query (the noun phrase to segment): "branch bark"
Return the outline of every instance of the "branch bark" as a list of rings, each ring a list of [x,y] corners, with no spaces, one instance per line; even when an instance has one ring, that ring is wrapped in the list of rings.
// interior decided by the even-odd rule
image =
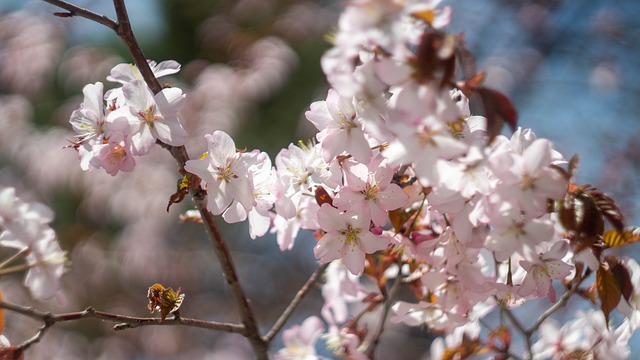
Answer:
[[[280,331],[301,302],[306,296],[313,285],[317,281],[319,276],[325,271],[329,264],[328,262],[327,264],[320,265],[296,294],[294,298],[276,321],[270,330],[264,337],[264,341],[270,343],[273,339]]]
[[[179,325],[242,334],[246,334],[246,328],[240,324],[218,322],[187,318],[176,316],[172,319],[165,319],[163,322],[160,318],[138,317],[116,314],[97,310],[90,306],[83,311],[57,314],[46,312],[5,301],[0,301],[0,307],[10,311],[15,312],[41,322],[43,324],[34,336],[16,347],[19,351],[23,351],[40,340],[48,328],[59,322],[75,321],[80,319],[93,318],[118,323],[112,328],[117,331],[143,326],[156,325],[166,326]]]

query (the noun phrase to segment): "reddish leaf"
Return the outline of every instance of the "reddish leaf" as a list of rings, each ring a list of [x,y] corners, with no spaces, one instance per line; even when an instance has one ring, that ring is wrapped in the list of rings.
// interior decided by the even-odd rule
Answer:
[[[574,233],[571,239],[571,244],[575,251],[578,252],[587,248],[600,241],[601,237],[604,232],[604,218],[594,199],[590,195],[583,192],[579,187],[576,191],[569,191],[558,207],[558,215],[563,226],[568,230]]]
[[[331,204],[329,205],[333,206],[332,202],[333,200],[328,193],[322,186],[318,186],[315,191],[315,198],[319,206],[321,206],[326,203]]]
[[[446,34],[439,32],[432,31],[423,33],[422,38],[417,50],[417,62],[416,67],[418,80],[427,81],[436,80],[442,88],[453,83],[453,79],[455,67],[455,50],[457,42],[455,35]]]
[[[469,78],[464,81],[457,84],[458,89],[462,91],[464,95],[469,99],[475,91],[476,92],[481,86],[485,78],[485,72],[478,72]]]
[[[613,309],[615,309],[620,301],[622,293],[620,285],[618,280],[614,273],[612,272],[607,263],[601,265],[596,274],[596,283],[601,304],[601,309],[605,317],[608,327],[609,316]]]
[[[495,90],[484,87],[478,89],[478,93],[482,104],[485,116],[487,120],[487,129],[489,136],[489,143],[491,143],[496,136],[500,134],[505,123],[510,127],[512,131],[516,131],[518,115],[516,110],[510,99],[505,95]]]
[[[614,256],[608,256],[606,259],[612,273],[615,277],[620,287],[622,295],[628,302],[634,291],[633,285],[631,281],[631,276],[627,268],[620,259]]]
[[[25,349],[18,349],[14,346],[12,346],[8,347],[0,348],[0,360],[24,360],[24,356],[23,351]]]
[[[623,231],[624,225],[623,220],[623,216],[620,210],[614,200],[607,195],[601,192],[596,189],[588,189],[584,192],[592,197],[597,207],[605,218],[609,221],[614,228],[621,232]]]
[[[417,211],[417,209],[397,209],[395,210],[389,211],[389,218],[394,229],[396,233],[401,233],[403,226]]]

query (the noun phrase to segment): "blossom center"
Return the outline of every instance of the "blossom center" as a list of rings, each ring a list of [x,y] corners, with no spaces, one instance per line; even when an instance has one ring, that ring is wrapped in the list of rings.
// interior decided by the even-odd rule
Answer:
[[[219,180],[224,180],[225,182],[229,182],[233,179],[237,178],[237,176],[232,170],[232,164],[226,164],[228,165],[224,168],[219,167],[218,170],[218,174],[216,178]]]
[[[359,228],[355,229],[350,225],[348,225],[347,229],[346,229],[340,232],[344,235],[344,238],[340,241],[344,241],[346,246],[352,247],[353,246],[357,246],[359,243],[358,234],[362,231]]]
[[[154,121],[163,119],[162,118],[162,116],[156,113],[156,109],[155,105],[151,105],[146,109],[137,113],[142,118],[143,122],[147,123],[148,125],[152,126]]]
[[[365,188],[365,190],[361,191],[365,197],[365,200],[377,200],[377,195],[380,191],[380,190],[377,185],[377,184],[366,183]]]

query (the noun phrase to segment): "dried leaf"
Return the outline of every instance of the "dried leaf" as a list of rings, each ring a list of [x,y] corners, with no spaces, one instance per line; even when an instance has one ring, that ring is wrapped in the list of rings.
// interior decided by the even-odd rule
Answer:
[[[178,289],[176,293],[172,288],[165,288],[162,284],[156,283],[148,289],[148,293],[147,295],[149,302],[148,307],[151,312],[159,311],[161,315],[161,321],[165,320],[167,315],[178,311],[184,299],[185,294],[180,294],[180,289]]]
[[[18,348],[14,346],[10,346],[8,347],[0,348],[0,360],[24,360],[24,354],[23,349],[18,349]]]
[[[417,209],[410,209],[412,208],[406,209],[398,209],[389,211],[389,218],[391,223],[395,230],[396,234],[401,232],[404,224],[417,212]]]
[[[329,205],[333,206],[333,200],[326,190],[321,186],[318,186],[315,191],[315,198],[319,206],[321,206],[326,203],[331,204]]]
[[[603,216],[608,220],[615,229],[622,232],[624,227],[623,216],[620,210],[614,200],[604,193],[601,192],[596,189],[588,189],[584,192],[592,197],[597,207],[600,211]]]
[[[431,24],[435,18],[435,14],[433,10],[429,9],[425,9],[425,10],[414,12],[410,15],[416,18],[424,21],[429,24]]]
[[[491,143],[495,137],[501,133],[503,125],[506,123],[512,131],[516,131],[518,115],[516,110],[510,99],[505,95],[495,90],[484,87],[478,89],[477,93],[479,94],[487,122],[487,131],[489,135],[488,143]]]
[[[631,280],[631,276],[629,271],[621,260],[614,256],[608,256],[606,259],[612,273],[616,278],[621,290],[622,296],[628,301],[634,292],[634,288]]]
[[[620,301],[622,293],[619,281],[606,263],[601,265],[596,274],[596,283],[602,311],[605,317],[608,328],[609,316],[613,309],[615,309]]]
[[[453,79],[455,67],[455,51],[457,44],[457,37],[454,35],[434,31],[430,32],[424,32],[417,50],[416,69],[418,70],[415,75],[419,81],[437,81],[441,88],[454,83]]]
[[[479,89],[484,81],[485,77],[485,72],[478,72],[470,77],[464,81],[457,84],[458,89],[461,90],[466,97],[469,98]]]
[[[198,187],[200,183],[201,179],[195,175],[190,173],[185,172],[184,176],[178,181],[177,186],[177,191],[171,195],[166,209],[168,213],[171,205],[179,203],[190,193],[190,189],[194,189]]]

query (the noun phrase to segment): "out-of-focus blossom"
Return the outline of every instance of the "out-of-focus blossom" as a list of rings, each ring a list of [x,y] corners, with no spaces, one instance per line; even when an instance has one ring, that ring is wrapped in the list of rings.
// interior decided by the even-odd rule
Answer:
[[[37,96],[48,84],[55,72],[57,61],[60,57],[65,44],[65,34],[62,28],[54,22],[50,16],[37,16],[24,11],[9,14],[0,18],[0,42],[2,46],[0,50],[0,81],[6,90],[30,97]]]
[[[283,342],[285,347],[277,352],[275,356],[275,360],[315,360],[322,359],[315,352],[316,343],[324,331],[324,326],[321,320],[315,316],[310,316],[300,325],[295,325],[283,332]]]
[[[60,279],[64,270],[64,265],[66,258],[57,241],[55,233],[48,224],[53,218],[53,212],[43,204],[37,203],[27,203],[16,197],[14,188],[2,188],[0,192],[0,245],[17,249],[26,255],[26,262],[29,269],[25,279],[25,284],[30,290],[34,297],[41,299],[52,298],[60,288]]]

